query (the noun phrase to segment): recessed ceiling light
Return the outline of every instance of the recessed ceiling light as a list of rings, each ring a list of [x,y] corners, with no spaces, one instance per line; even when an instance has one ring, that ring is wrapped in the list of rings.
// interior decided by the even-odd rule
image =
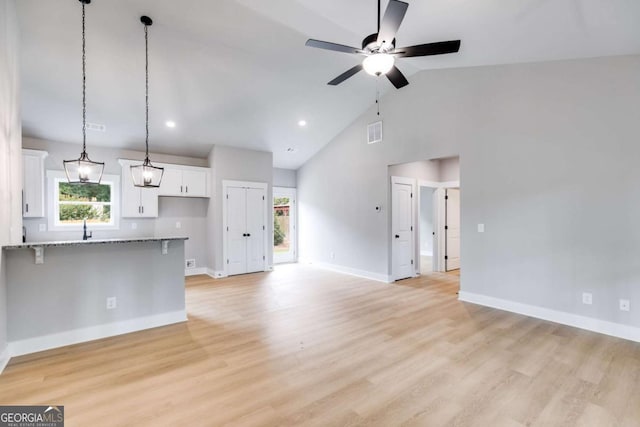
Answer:
[[[306,120],[300,120],[299,119],[298,124],[300,127],[305,127],[307,124]]]
[[[171,128],[175,128],[176,127],[176,123],[174,121],[168,120],[170,121],[166,121],[166,123],[165,123],[167,127]]]

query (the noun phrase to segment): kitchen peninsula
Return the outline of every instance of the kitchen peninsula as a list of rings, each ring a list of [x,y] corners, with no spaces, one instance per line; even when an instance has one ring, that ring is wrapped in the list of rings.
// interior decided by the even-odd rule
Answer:
[[[8,336],[11,354],[14,356],[180,322],[186,321],[184,278],[184,243],[187,237],[154,237],[121,239],[35,242],[3,247],[6,264],[7,284],[7,308]]]

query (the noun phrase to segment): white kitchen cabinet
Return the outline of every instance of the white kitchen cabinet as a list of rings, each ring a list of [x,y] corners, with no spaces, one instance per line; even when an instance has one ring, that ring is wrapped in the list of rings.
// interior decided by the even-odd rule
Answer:
[[[209,197],[209,181],[210,173],[208,168],[165,164],[158,164],[158,166],[164,167],[164,172],[159,192],[159,196],[188,197]]]
[[[125,218],[154,218],[158,217],[158,188],[145,188],[135,187],[131,173],[130,166],[135,163],[121,160],[122,170],[121,184],[122,182],[121,197],[122,201],[121,206],[121,216]]]
[[[23,182],[22,193],[23,197],[22,210],[24,218],[38,218],[45,217],[45,205],[44,196],[45,192],[44,171],[44,160],[49,154],[45,151],[22,149],[23,165]]]

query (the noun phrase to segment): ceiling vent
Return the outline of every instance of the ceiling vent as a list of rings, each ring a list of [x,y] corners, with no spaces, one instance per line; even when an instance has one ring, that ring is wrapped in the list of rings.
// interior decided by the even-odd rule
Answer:
[[[382,141],[382,121],[378,121],[367,126],[367,140],[368,144],[378,143]]]
[[[87,122],[86,125],[86,130],[98,132],[106,132],[106,125],[102,124],[93,123]]]

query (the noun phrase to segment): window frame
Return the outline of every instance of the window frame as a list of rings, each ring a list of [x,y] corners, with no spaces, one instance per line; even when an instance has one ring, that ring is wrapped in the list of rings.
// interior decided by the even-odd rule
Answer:
[[[82,224],[62,224],[59,220],[59,183],[68,180],[64,172],[65,171],[47,170],[46,174],[47,178],[47,207],[48,227],[50,231],[69,231],[82,230]],[[111,186],[111,222],[107,224],[99,224],[93,223],[89,225],[92,230],[120,230],[120,175],[103,174],[101,184],[106,184]]]

